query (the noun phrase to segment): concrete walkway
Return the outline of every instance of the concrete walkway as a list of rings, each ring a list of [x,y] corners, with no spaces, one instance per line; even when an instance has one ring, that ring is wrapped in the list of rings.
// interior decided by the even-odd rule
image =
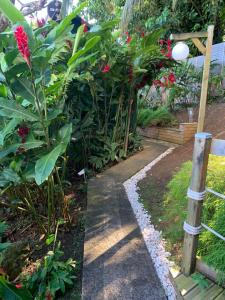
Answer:
[[[82,299],[87,300],[161,300],[166,299],[165,293],[157,275],[143,239],[136,220],[122,184],[126,180],[135,174],[146,165],[165,151],[168,147],[164,145],[147,142],[143,151],[139,153],[111,168],[89,181],[88,186],[88,193],[87,218],[84,248]]]

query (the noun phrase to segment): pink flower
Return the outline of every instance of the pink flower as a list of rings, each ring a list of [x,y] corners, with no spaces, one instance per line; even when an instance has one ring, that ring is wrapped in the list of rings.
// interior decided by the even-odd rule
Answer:
[[[14,286],[18,289],[21,289],[22,288],[22,284],[20,283],[19,283]]]
[[[27,34],[24,29],[23,26],[18,26],[14,32],[15,38],[17,42],[18,49],[21,54],[28,65],[30,67],[31,67],[30,56],[30,52],[28,44],[28,38]]]
[[[102,70],[102,73],[108,73],[109,72],[111,68],[109,64],[107,64],[107,66],[106,64]]]
[[[44,26],[46,22],[44,18],[40,19],[37,19],[37,24],[39,28],[43,27]]]

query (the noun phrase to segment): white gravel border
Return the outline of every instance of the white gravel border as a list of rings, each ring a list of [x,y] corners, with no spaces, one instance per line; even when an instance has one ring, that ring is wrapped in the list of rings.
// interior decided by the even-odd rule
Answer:
[[[129,200],[137,220],[145,242],[149,253],[151,257],[155,267],[156,271],[161,282],[164,288],[166,294],[169,300],[176,300],[176,293],[174,288],[169,278],[169,268],[171,264],[168,259],[169,253],[165,251],[165,242],[162,238],[161,233],[155,229],[151,222],[151,218],[150,214],[146,211],[143,205],[139,200],[138,188],[137,186],[138,182],[144,178],[149,170],[162,159],[173,151],[174,148],[170,148],[163,153],[137,173],[132,177],[123,183]]]

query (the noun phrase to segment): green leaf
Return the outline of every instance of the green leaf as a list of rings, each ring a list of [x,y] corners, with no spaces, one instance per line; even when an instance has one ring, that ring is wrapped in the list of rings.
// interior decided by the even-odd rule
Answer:
[[[86,61],[95,56],[98,52],[98,51],[94,53],[86,56],[85,57],[81,57],[76,60],[75,63],[72,64],[72,68],[74,68],[78,66],[80,64]]]
[[[9,123],[4,126],[3,130],[0,131],[0,145],[3,146],[5,137],[9,134],[13,132],[16,127],[19,123],[19,119],[15,119],[17,118],[10,120]]]
[[[81,55],[83,55],[95,46],[101,39],[101,37],[99,36],[95,36],[93,37],[87,41],[82,49],[78,51],[69,59],[68,64],[69,66],[75,62]]]
[[[14,144],[12,145],[11,145],[5,148],[0,151],[0,159],[2,159],[7,156],[7,155],[11,153],[15,153],[18,148],[19,148],[20,144]]]
[[[0,253],[7,249],[11,244],[12,243],[6,242],[2,243],[0,243]]]
[[[13,23],[21,22],[25,22],[26,21],[22,13],[14,6],[10,0],[3,0],[5,1],[0,1],[0,9],[5,16]]]
[[[7,71],[8,67],[7,63],[5,59],[5,53],[1,52],[3,53],[0,53],[0,64],[2,72],[6,73],[5,72]]]
[[[0,97],[7,97],[7,89],[5,85],[4,84],[0,84]]]
[[[12,88],[16,95],[17,94],[18,94],[32,103],[34,103],[34,101],[35,95],[34,95],[32,87],[30,81],[25,78],[21,78],[15,77],[14,80],[11,85]]]
[[[68,144],[70,142],[72,131],[72,123],[68,124],[67,124],[60,129],[59,132],[60,142],[62,147],[61,150],[61,154],[65,152]]]
[[[19,143],[13,144],[5,148],[0,151],[0,159],[4,158],[5,157],[9,154],[11,153],[15,153],[16,151],[19,147],[23,147],[26,151],[32,149],[40,147],[44,144],[44,142],[37,140],[31,140],[24,143]]]
[[[16,172],[9,168],[5,168],[2,172],[1,174],[7,181],[15,183],[19,183],[21,181],[19,176],[18,176]]]
[[[46,244],[49,245],[53,243],[51,242],[53,242],[55,238],[55,234],[52,234],[48,235],[48,236],[46,240]]]
[[[87,3],[85,2],[83,3],[69,15],[60,22],[62,23],[59,24],[50,31],[46,38],[46,43],[49,44],[53,42],[53,40],[55,40],[60,37],[63,36],[64,33],[71,24],[71,22],[73,19],[73,18],[77,16],[84,7],[86,7]]]
[[[0,112],[0,113],[2,116],[6,116],[10,118],[17,118],[30,121],[38,121],[39,119],[39,117],[33,113],[30,112],[14,102],[14,101],[5,100],[5,99],[0,97],[0,108],[2,109]]]
[[[18,289],[13,285],[6,280],[2,275],[0,278],[0,295],[2,299],[7,300],[32,300],[33,298],[29,291],[24,288]]]
[[[55,166],[56,162],[62,151],[62,146],[61,144],[57,146],[52,150],[52,151],[42,157],[36,162],[35,169],[35,180],[38,185],[40,185],[46,180],[53,170]]]

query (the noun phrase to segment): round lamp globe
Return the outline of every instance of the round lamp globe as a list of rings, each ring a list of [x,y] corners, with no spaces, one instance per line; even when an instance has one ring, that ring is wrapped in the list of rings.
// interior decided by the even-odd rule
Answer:
[[[178,42],[174,47],[172,50],[172,55],[173,59],[179,61],[184,60],[188,57],[189,53],[189,48],[187,44],[183,42]]]

